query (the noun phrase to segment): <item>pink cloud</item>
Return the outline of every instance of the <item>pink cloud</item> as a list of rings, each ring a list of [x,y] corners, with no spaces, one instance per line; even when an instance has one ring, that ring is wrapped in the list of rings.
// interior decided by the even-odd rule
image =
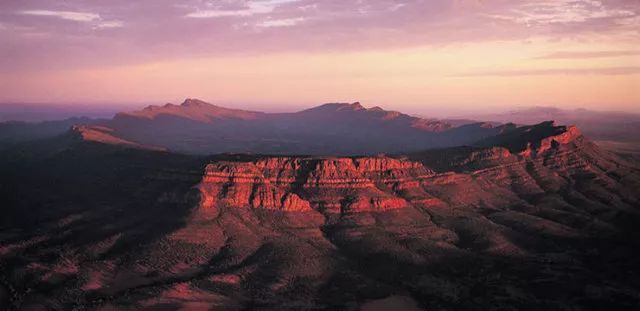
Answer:
[[[617,51],[563,51],[551,53],[535,58],[538,59],[574,59],[597,58],[605,58],[618,57],[633,56],[640,55],[640,50],[621,50]]]
[[[528,76],[551,75],[636,75],[640,74],[640,67],[634,66],[628,66],[624,67],[574,68],[564,68],[542,69],[520,70],[504,70],[486,71],[474,72],[463,74],[453,76],[455,77],[489,77],[494,76],[507,77]]]
[[[336,51],[393,48],[489,40],[521,40],[541,35],[553,38],[597,31],[601,33],[634,32],[638,38],[640,2],[616,0],[611,1],[573,0],[542,1],[506,0],[475,1],[469,0],[373,0],[369,1],[345,0],[249,0],[242,1],[166,0],[116,0],[104,2],[27,0],[23,1],[0,1],[0,69],[7,71],[138,63],[157,60],[246,53],[261,53],[285,51]]]

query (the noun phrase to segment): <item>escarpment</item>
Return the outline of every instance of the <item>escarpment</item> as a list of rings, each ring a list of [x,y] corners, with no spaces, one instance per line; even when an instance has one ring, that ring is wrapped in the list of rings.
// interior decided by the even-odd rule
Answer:
[[[464,147],[427,151],[406,156],[352,157],[259,157],[244,161],[215,161],[207,165],[200,188],[204,208],[222,205],[286,211],[320,211],[345,213],[381,211],[413,207],[421,208],[462,206],[493,207],[528,204],[533,199],[545,195],[566,194],[569,188],[596,182],[614,191],[621,191],[620,181],[615,172],[624,168],[614,156],[600,150],[582,136],[577,128],[560,126],[548,122],[536,126],[514,129],[518,133],[507,132],[495,138],[492,146]]]
[[[418,162],[384,157],[370,158],[314,158],[275,157],[258,159],[250,162],[235,162],[223,161],[208,164],[200,187],[204,197],[203,202],[204,206],[214,206],[218,204],[226,204],[230,206],[260,208],[288,211],[305,211],[313,209],[345,212],[354,211],[376,211],[407,207],[409,203],[404,199],[395,195],[400,191],[417,187],[420,180],[434,175],[433,171],[428,169]]]

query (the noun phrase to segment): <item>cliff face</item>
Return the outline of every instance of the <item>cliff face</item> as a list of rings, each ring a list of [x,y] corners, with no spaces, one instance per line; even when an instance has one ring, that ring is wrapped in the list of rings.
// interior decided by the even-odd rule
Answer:
[[[406,160],[382,157],[354,158],[313,158],[276,157],[260,159],[250,162],[231,162],[225,161],[208,164],[200,189],[202,189],[204,206],[215,206],[219,204],[226,204],[231,206],[260,208],[290,211],[303,211],[312,209],[347,212],[358,211],[379,211],[407,207],[409,202],[393,193],[417,187],[420,181],[435,174],[420,163]]]
[[[497,137],[495,146],[475,148],[458,148],[433,151],[401,157],[321,158],[293,157],[266,157],[243,162],[225,161],[213,162],[207,166],[200,188],[204,206],[213,207],[222,204],[234,207],[246,207],[288,211],[307,211],[312,210],[347,213],[391,210],[412,207],[422,208],[468,206],[495,208],[526,203],[532,198],[560,193],[567,195],[569,189],[596,182],[612,189],[621,189],[616,173],[622,165],[613,156],[603,152],[585,139],[575,127],[558,127],[549,122],[538,126],[516,130],[518,133],[505,133],[503,137]]]

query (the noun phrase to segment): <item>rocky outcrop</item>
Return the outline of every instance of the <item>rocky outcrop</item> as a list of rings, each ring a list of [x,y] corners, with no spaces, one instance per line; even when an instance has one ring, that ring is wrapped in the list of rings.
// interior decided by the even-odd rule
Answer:
[[[539,142],[535,143],[528,143],[526,148],[520,152],[521,155],[528,156],[534,156],[538,154],[541,154],[550,149],[555,148],[560,145],[565,145],[570,143],[583,136],[579,129],[575,126],[568,126],[566,127],[561,127],[564,129],[558,134],[543,138]]]
[[[554,121],[548,121],[536,125],[513,128],[493,137],[486,139],[475,144],[482,147],[499,146],[507,148],[512,152],[527,157],[535,157],[553,148],[568,144],[582,137],[582,134],[578,128],[574,126],[559,126],[555,125]]]
[[[303,211],[312,209],[347,212],[368,211],[379,211],[407,207],[410,203],[394,194],[403,191],[408,191],[419,186],[420,181],[435,174],[420,163],[406,160],[383,157],[353,158],[316,158],[270,157],[248,162],[232,162],[224,161],[212,163],[207,166],[200,188],[203,195],[203,205],[207,207],[223,204],[239,207],[247,207],[291,211]]]
[[[471,206],[494,208],[515,205],[527,205],[533,199],[549,193],[559,193],[585,179],[597,179],[598,183],[613,190],[618,182],[612,172],[619,170],[620,160],[600,150],[583,137],[575,127],[558,127],[549,122],[538,126],[517,129],[517,134],[505,133],[497,146],[454,148],[395,157],[384,156],[372,157],[258,157],[241,161],[215,161],[207,166],[200,188],[204,207],[224,205],[287,211],[306,211],[313,210],[346,213],[381,211],[413,207],[421,208]],[[624,194],[630,198],[634,194]]]

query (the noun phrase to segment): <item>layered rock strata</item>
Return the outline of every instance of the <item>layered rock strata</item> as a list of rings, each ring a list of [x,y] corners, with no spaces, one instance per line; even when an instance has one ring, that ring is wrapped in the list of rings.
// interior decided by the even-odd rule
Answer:
[[[421,180],[433,176],[434,172],[428,169],[420,163],[406,160],[383,157],[351,158],[313,158],[276,157],[260,159],[250,162],[235,162],[223,161],[208,164],[200,188],[204,197],[203,201],[205,206],[214,206],[220,204],[241,207],[241,206],[289,211],[304,211],[312,209],[348,212],[355,211],[379,211],[407,207],[409,203],[395,194],[402,191],[410,191],[418,186]]]
[[[216,161],[207,165],[200,188],[205,208],[222,205],[288,211],[308,211],[312,210],[347,213],[390,210],[409,207],[460,206],[498,207],[525,204],[533,198],[564,190],[572,181],[597,178],[599,183],[613,187],[617,184],[613,173],[619,166],[618,162],[586,140],[575,127],[556,126],[550,122],[518,130],[518,136],[510,133],[497,137],[494,146],[445,149],[400,157],[349,157],[345,158],[283,157],[261,157],[246,161]]]

